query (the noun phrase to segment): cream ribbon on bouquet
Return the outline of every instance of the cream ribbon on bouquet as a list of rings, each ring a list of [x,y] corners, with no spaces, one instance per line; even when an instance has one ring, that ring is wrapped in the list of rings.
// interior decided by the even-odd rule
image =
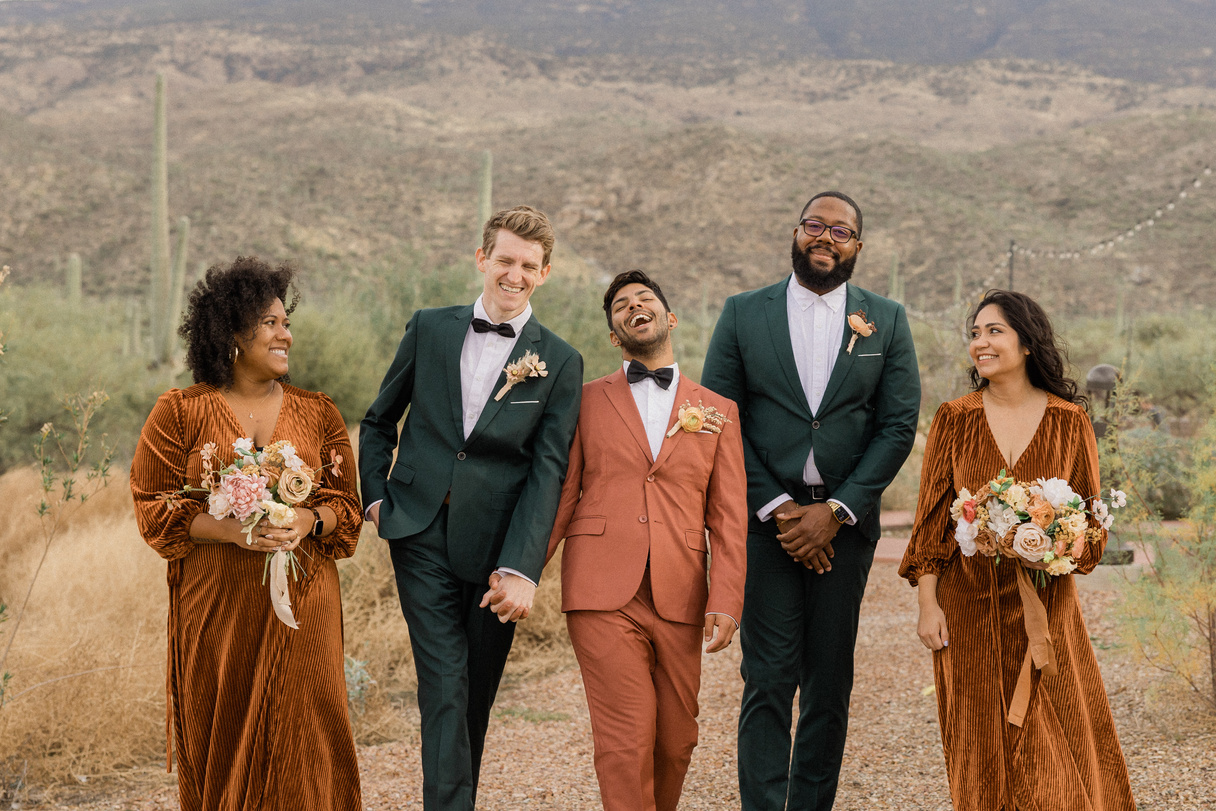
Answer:
[[[293,629],[299,629],[291,608],[288,585],[289,581],[288,567],[294,565],[286,552],[280,550],[273,553],[270,559],[271,576],[270,581],[270,600],[275,614],[284,624]]]

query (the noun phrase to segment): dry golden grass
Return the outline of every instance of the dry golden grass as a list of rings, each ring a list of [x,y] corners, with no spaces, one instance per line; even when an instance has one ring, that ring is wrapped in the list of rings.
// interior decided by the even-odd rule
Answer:
[[[144,545],[136,527],[126,477],[121,474],[105,489],[72,514],[51,550],[33,593],[9,661],[11,702],[0,710],[0,798],[54,794],[57,787],[111,785],[118,781],[156,781],[163,770],[165,731],[165,668],[167,593],[164,562]],[[343,594],[346,654],[363,663],[373,683],[351,707],[352,727],[360,744],[383,743],[413,732],[417,727],[416,682],[405,621],[401,615],[387,547],[368,526],[354,558],[339,563]],[[17,470],[0,477],[0,501],[7,509],[0,531],[0,596],[16,611],[43,549],[36,509],[41,490],[35,470]],[[550,672],[573,662],[560,612],[559,575],[554,564],[541,586],[532,618],[520,626],[506,678],[515,681]],[[0,642],[6,641],[13,625],[0,625]]]

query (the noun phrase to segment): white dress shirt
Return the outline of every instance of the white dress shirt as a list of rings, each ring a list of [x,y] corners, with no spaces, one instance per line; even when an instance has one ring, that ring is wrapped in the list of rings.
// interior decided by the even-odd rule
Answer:
[[[492,391],[503,369],[511,359],[510,355],[514,349],[523,328],[532,315],[532,309],[529,303],[521,314],[505,322],[513,327],[516,336],[507,338],[494,332],[478,333],[473,330],[471,320],[466,332],[460,357],[461,395],[463,423],[463,435],[466,440],[476,425],[490,397],[496,392]],[[491,322],[480,295],[473,305],[473,317]],[[519,571],[501,566],[496,572],[514,574],[535,583]],[[370,517],[370,510],[381,501],[377,501],[365,508],[365,516]]]
[[[665,390],[653,379],[647,378],[629,385],[643,423],[650,448],[652,461],[657,460],[664,439],[669,427],[669,423],[675,402],[679,379],[678,363],[668,366],[673,372],[672,384]],[[622,366],[627,370],[629,365],[627,360]]]
[[[511,356],[524,326],[533,313],[529,303],[521,314],[505,322],[513,327],[516,336],[508,338],[493,332],[477,333],[473,329],[470,321],[463,344],[460,363],[461,391],[464,438],[468,438],[490,398],[496,393],[493,389],[505,366],[512,360]],[[473,306],[473,317],[491,321],[479,296]]]
[[[844,283],[821,296],[800,285],[792,273],[787,286],[786,301],[790,335],[798,376],[813,416],[818,411],[838,356],[846,318],[847,290]],[[803,481],[807,486],[822,485],[824,481],[815,463],[813,446],[804,465]],[[792,498],[787,494],[783,494],[757,511],[757,517],[764,521],[768,520],[777,506]],[[852,524],[856,519],[847,505],[842,505],[850,514]]]

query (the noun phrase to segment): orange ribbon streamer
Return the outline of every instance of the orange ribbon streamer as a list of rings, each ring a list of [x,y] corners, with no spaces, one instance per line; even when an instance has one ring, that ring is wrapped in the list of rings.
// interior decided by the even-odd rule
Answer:
[[[1024,620],[1028,641],[1028,646],[1010,705],[1007,719],[1009,723],[1019,727],[1023,725],[1031,696],[1032,666],[1040,670],[1044,675],[1053,676],[1058,673],[1053,646],[1048,627],[1047,611],[1025,568],[1019,564],[1017,568],[1018,586],[1023,605]]]

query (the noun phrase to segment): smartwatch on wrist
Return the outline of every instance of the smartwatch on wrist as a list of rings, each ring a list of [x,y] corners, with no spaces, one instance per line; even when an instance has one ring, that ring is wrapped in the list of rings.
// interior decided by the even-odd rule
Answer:
[[[837,501],[829,501],[828,503],[831,508],[833,515],[839,524],[843,525],[848,523],[852,517],[843,504]]]
[[[313,511],[315,520],[310,534],[314,537],[319,537],[324,533],[325,524],[318,511],[314,509]]]

